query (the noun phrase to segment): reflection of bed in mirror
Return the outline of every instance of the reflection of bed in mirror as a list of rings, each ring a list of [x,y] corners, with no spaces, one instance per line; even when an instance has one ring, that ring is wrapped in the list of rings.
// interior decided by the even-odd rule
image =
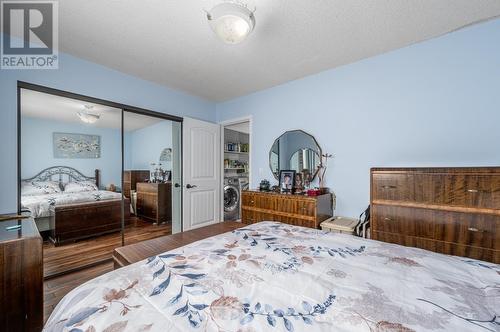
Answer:
[[[46,169],[34,176],[21,181],[21,209],[30,211],[41,233],[48,234],[51,241],[58,245],[64,242],[86,238],[121,230],[122,194],[99,189],[99,170],[95,170],[95,175],[91,177],[83,175],[80,171],[70,167],[62,166],[55,166]],[[129,209],[124,209],[125,222],[128,222],[130,215]],[[129,199],[125,198],[125,206],[129,206]]]

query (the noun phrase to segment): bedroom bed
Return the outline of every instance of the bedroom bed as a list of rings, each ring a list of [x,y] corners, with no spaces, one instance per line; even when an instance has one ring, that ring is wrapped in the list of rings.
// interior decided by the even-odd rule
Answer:
[[[57,306],[44,327],[46,331],[258,331],[500,331],[500,265],[461,257],[449,256],[428,251],[274,222],[261,222],[193,243],[116,270],[85,283],[67,294]]]
[[[73,168],[65,166],[55,166],[43,170],[33,177],[21,180],[21,209],[29,211],[34,218],[40,232],[47,235],[55,245],[108,233],[120,231],[121,227],[122,194],[99,189],[99,170],[95,170],[95,175],[91,177],[85,175]],[[125,208],[125,222],[128,223],[130,215],[129,209]],[[129,200],[125,198],[125,206],[129,206]]]

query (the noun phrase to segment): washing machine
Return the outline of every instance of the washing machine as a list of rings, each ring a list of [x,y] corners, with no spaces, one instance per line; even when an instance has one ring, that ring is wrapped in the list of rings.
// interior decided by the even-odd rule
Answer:
[[[224,220],[236,220],[240,219],[240,206],[241,194],[239,178],[224,178]]]

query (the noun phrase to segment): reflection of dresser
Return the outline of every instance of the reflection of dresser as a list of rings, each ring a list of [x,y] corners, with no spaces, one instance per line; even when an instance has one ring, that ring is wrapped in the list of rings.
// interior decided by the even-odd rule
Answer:
[[[137,215],[145,219],[158,223],[171,222],[171,183],[148,183],[136,182],[137,198]]]
[[[314,197],[255,191],[242,191],[242,222],[249,224],[264,221],[278,221],[289,224],[314,228],[318,228],[320,223],[333,215],[332,206],[333,198],[331,194],[326,194]]]
[[[136,190],[136,183],[146,181],[144,180],[149,179],[150,173],[148,170],[125,170],[123,174],[123,192],[125,197],[130,198],[130,191],[132,190]]]

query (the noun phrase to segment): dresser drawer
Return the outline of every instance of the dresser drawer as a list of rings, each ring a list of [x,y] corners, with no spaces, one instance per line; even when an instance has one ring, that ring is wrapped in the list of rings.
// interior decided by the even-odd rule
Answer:
[[[153,194],[157,194],[158,192],[158,184],[154,183],[143,183],[139,182],[137,183],[136,184],[136,188],[137,192],[149,193]]]
[[[372,173],[372,199],[418,203],[455,206],[500,209],[500,174],[459,173],[455,174],[407,172],[409,173]]]
[[[374,173],[372,176],[372,185],[371,189],[372,193],[372,200],[408,201],[414,201],[414,192],[415,190],[412,175],[408,174],[388,173]]]
[[[300,199],[293,197],[289,197],[291,198],[286,198],[278,200],[275,206],[275,210],[281,212],[295,215],[299,215],[309,217],[314,217],[316,209],[316,202],[314,201]]]
[[[260,212],[246,209],[242,209],[242,222],[246,224],[251,224],[263,221],[278,221],[277,216],[270,213]]]
[[[453,243],[449,242],[432,240],[424,238],[408,236],[398,234],[374,231],[372,233],[372,239],[380,241],[386,242],[424,249],[444,254],[468,257],[472,258],[496,263],[500,263],[500,250],[496,250],[477,247]]]
[[[409,236],[420,237],[440,241],[451,242],[464,245],[500,250],[500,216],[487,214],[476,214],[444,211],[440,211],[425,209],[391,206],[373,205],[372,210],[372,226],[374,231],[379,231]]]
[[[249,207],[256,207],[255,196],[253,193],[244,191],[243,193],[242,191],[241,200],[242,206]]]
[[[305,227],[314,228],[319,228],[319,224],[320,223],[315,220],[309,220],[298,218],[291,217],[278,215],[274,216],[274,221],[277,221],[292,225]]]
[[[254,211],[243,209],[241,210],[242,214],[241,219],[242,223],[247,224],[252,224],[256,222],[254,214]]]

